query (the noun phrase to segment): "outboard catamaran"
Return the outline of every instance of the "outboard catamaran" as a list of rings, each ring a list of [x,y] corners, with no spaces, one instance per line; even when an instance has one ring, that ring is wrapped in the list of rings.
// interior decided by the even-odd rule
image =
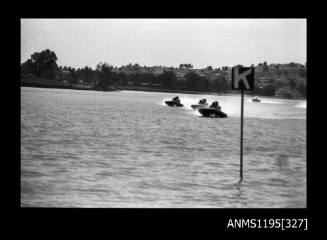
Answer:
[[[206,102],[206,99],[201,99],[198,104],[191,105],[192,109],[196,109],[208,107],[209,104]]]
[[[214,117],[223,118],[227,118],[227,114],[221,111],[221,107],[219,106],[218,102],[213,102],[210,106],[209,108],[199,108],[198,110],[202,116],[207,117]]]
[[[256,97],[251,100],[254,102],[258,102],[262,101],[258,98]]]
[[[181,104],[180,100],[178,96],[177,96],[170,101],[165,101],[166,104],[171,107],[182,107],[185,105]]]

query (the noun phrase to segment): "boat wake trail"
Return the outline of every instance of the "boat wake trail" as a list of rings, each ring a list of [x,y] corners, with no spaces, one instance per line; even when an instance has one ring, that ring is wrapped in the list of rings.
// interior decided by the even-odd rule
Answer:
[[[284,104],[280,102],[271,101],[267,100],[263,100],[261,99],[260,103],[275,104]],[[248,99],[247,102],[251,103],[255,103],[257,102],[253,102],[252,99]]]
[[[294,107],[301,108],[305,108],[306,110],[307,106],[307,102],[305,101],[298,103],[295,105],[294,106]]]

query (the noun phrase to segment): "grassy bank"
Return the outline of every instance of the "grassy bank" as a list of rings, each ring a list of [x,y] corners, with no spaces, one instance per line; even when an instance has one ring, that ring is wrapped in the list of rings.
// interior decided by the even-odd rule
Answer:
[[[222,92],[201,92],[197,91],[181,90],[177,90],[161,88],[152,87],[136,86],[116,86],[116,89],[119,90],[141,91],[155,92],[170,93],[175,93],[192,94],[213,95],[228,96],[239,95],[241,91],[236,91],[236,90],[228,92],[220,93]],[[271,96],[257,95],[253,94],[249,91],[245,92],[245,96],[249,97],[253,96],[262,97],[266,97],[280,99],[285,99],[302,100],[306,100],[306,98],[304,97],[297,97],[289,98],[281,96]]]
[[[31,79],[25,78],[21,80],[21,86],[26,87],[50,88],[68,89],[85,90],[89,90],[100,91],[91,88],[91,86],[76,84],[65,83],[60,81],[45,79],[36,78],[38,79]],[[233,91],[224,93],[212,92],[204,92],[185,90],[181,90],[161,88],[154,87],[140,86],[115,86],[116,91],[117,90],[142,91],[152,92],[173,93],[193,94],[212,95],[220,95],[222,96],[235,95],[239,94],[239,91]],[[288,98],[280,96],[262,96],[258,95],[258,97],[266,97],[282,99],[289,99],[306,100],[306,97],[300,97]],[[251,92],[247,92],[245,96],[252,96]]]
[[[178,90],[162,88],[151,87],[137,86],[116,86],[115,88],[118,90],[123,90],[140,91],[156,92],[171,93],[176,93],[193,94],[207,94],[207,93],[197,91],[183,90]],[[217,94],[213,92],[209,93],[208,94]]]
[[[83,90],[91,90],[91,86],[87,86],[78,84],[74,84],[66,83],[54,80],[37,78],[38,79],[27,78],[23,78],[25,79],[21,79],[21,86],[28,87],[50,88],[70,89]]]

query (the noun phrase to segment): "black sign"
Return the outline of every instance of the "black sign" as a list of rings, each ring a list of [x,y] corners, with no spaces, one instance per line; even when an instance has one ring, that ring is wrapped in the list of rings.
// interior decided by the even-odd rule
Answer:
[[[255,70],[254,67],[233,67],[232,70],[232,89],[235,90],[254,90],[254,74]]]

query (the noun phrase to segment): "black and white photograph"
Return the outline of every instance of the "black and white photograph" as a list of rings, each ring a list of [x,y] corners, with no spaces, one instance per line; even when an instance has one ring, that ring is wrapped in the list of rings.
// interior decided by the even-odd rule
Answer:
[[[188,208],[241,209],[246,208],[307,209],[307,19],[302,18],[66,18],[20,18],[20,208]]]

